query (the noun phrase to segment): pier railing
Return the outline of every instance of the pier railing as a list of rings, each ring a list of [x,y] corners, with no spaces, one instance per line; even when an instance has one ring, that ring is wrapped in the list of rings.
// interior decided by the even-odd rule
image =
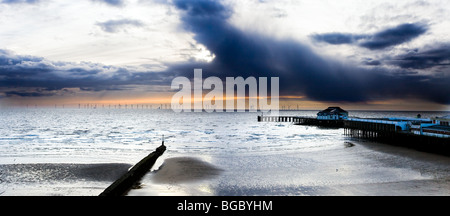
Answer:
[[[307,121],[314,121],[317,119],[313,117],[289,116],[258,116],[258,121],[261,122],[286,122],[301,123]]]
[[[401,131],[401,129],[397,128],[395,122],[385,121],[381,120],[369,121],[365,121],[362,119],[355,120],[344,120],[344,134],[352,137],[365,138],[393,138],[398,129]]]
[[[309,125],[313,126],[332,127],[342,127],[343,125],[343,120],[328,120],[318,119],[314,117],[306,116],[258,116],[258,122],[289,122],[293,123],[297,125]]]

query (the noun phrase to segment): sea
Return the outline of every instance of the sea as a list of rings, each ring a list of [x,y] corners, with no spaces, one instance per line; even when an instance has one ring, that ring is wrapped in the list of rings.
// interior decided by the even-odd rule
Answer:
[[[0,113],[0,196],[97,196],[132,166],[160,146],[163,140],[167,149],[153,167],[127,195],[132,196],[253,196],[343,196],[428,195],[435,196],[450,195],[450,157],[422,152],[404,147],[393,146],[344,136],[344,129],[323,128],[312,126],[303,126],[280,122],[258,122],[256,117],[262,113],[251,112],[213,113],[177,113],[171,110],[141,109],[116,109],[102,108],[94,109],[72,108],[1,108]],[[366,118],[395,117],[416,117],[418,113],[424,118],[448,115],[450,112],[349,111],[350,116]],[[280,111],[280,115],[316,117],[318,110],[306,111],[291,110]]]

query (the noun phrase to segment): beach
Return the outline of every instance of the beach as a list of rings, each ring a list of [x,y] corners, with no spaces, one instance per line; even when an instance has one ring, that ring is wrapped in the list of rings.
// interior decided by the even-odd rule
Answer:
[[[250,195],[273,196],[318,196],[361,195],[365,196],[392,195],[420,195],[433,196],[450,195],[450,157],[422,152],[408,148],[376,143],[344,136],[343,129],[300,126],[289,123],[267,122],[257,122],[257,113],[174,113],[168,110],[148,110],[100,109],[94,110],[72,109],[14,109],[0,112],[0,196],[97,196],[132,166],[160,146],[164,134],[167,149],[136,187],[128,192],[127,196],[169,196],[174,195],[213,196],[243,196]],[[360,117],[401,116],[416,116],[416,112],[367,112],[351,112]],[[304,116],[314,116],[318,111],[293,111],[280,114]],[[422,116],[440,116],[447,113],[429,112]]]
[[[0,165],[0,189],[4,189],[1,195],[8,196],[65,196],[69,195],[74,196],[93,195],[101,193],[106,187],[126,172],[132,165],[130,164],[113,163],[109,164],[10,164]]]
[[[196,196],[263,196],[268,195],[287,196],[445,196],[450,195],[450,161],[448,157],[421,152],[415,150],[375,143],[362,143],[354,143],[352,147],[343,143],[341,148],[328,151],[312,152],[299,154],[268,155],[256,157],[220,157],[202,160],[201,157],[170,157],[164,160],[161,166],[144,177],[141,182],[141,187],[132,190],[127,194],[131,196],[179,195]]]

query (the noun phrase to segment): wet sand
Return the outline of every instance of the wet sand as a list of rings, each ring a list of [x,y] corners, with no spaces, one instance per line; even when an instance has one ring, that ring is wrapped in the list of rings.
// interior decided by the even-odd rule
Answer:
[[[134,196],[175,195],[182,195],[245,196],[264,196],[268,195],[281,196],[289,195],[297,196],[450,196],[450,157],[421,152],[407,148],[360,141],[347,141],[342,143],[340,148],[326,150],[266,155],[217,155],[205,157],[198,155],[191,157],[183,157],[168,155],[162,166],[157,170],[146,175],[141,182],[143,186],[139,189],[131,190],[128,195]]]
[[[268,195],[279,196],[291,195],[297,196],[450,196],[450,157],[421,152],[406,148],[362,141],[345,141],[330,149],[301,151],[282,154],[194,154],[186,155],[169,152],[161,157],[150,172],[142,178],[140,187],[131,190],[127,195],[134,196],[183,195],[192,196],[212,195],[217,196],[264,196]],[[96,196],[127,171],[133,165],[120,163],[88,164],[44,164],[8,164],[0,165],[0,195],[25,196],[29,195],[48,196],[69,196],[73,195]]]
[[[49,195],[53,196],[58,195],[64,196],[77,195],[97,195],[101,192],[114,181],[126,172],[132,166],[131,164],[117,163],[91,164],[6,164],[0,165],[0,195],[22,196],[35,195],[44,196]]]
[[[344,185],[336,185],[332,187],[324,188],[318,188],[316,192],[321,195],[336,196],[450,196],[450,179],[448,178],[446,179],[416,180],[401,181],[395,182],[375,183]]]
[[[127,195],[132,196],[146,196],[169,195],[211,195],[210,188],[204,185],[203,182],[213,181],[221,175],[224,170],[199,158],[191,157],[172,157],[164,160],[161,166],[153,171],[144,176],[141,180],[141,187],[129,191]]]
[[[175,184],[182,183],[199,181],[216,177],[224,170],[222,170],[206,162],[200,160],[196,158],[188,157],[175,157],[164,160],[164,162],[160,168],[152,173],[152,181],[156,183],[164,183]]]

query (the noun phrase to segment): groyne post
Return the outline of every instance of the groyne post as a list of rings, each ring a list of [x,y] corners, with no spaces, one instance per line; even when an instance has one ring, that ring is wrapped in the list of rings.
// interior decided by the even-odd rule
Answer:
[[[143,177],[152,167],[156,161],[158,157],[162,155],[166,149],[166,147],[163,142],[161,146],[158,147],[155,151],[151,153],[131,168],[128,172],[118,179],[102,192],[99,196],[121,196],[125,194],[129,191],[131,187]]]

